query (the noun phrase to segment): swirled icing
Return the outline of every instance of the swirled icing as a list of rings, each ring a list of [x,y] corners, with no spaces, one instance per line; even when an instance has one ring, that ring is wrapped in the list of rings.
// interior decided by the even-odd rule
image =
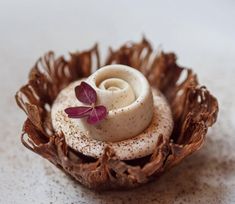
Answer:
[[[95,139],[108,142],[115,142],[120,141],[134,137],[143,131],[151,123],[153,112],[153,96],[148,82],[144,76],[137,70],[127,66],[121,65],[109,65],[100,69],[90,76],[86,81],[88,83],[94,88],[97,94],[98,104],[104,105],[108,110],[108,115],[104,121],[95,126],[87,124],[85,120],[81,120],[85,129],[89,131],[91,136]]]

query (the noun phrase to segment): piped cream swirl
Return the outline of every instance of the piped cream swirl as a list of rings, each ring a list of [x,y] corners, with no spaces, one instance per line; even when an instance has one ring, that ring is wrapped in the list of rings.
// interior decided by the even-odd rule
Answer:
[[[82,122],[84,127],[94,139],[109,142],[115,142],[120,141],[134,137],[147,128],[151,121],[153,113],[153,98],[151,89],[145,77],[137,70],[127,66],[121,65],[109,65],[100,69],[90,76],[86,81],[88,83],[96,90],[98,102],[96,103],[106,106],[109,112],[105,120],[94,126],[95,125],[88,125],[84,119],[77,122]]]
[[[106,101],[106,108],[107,106],[108,110],[112,110],[124,107],[129,105],[135,101],[135,94],[132,88],[129,83],[122,79],[118,78],[108,78],[110,79],[106,79],[99,84],[98,87],[100,89],[105,91],[106,92],[102,92],[98,91],[102,97],[107,97],[105,101]],[[107,104],[107,100],[108,98],[109,102]]]

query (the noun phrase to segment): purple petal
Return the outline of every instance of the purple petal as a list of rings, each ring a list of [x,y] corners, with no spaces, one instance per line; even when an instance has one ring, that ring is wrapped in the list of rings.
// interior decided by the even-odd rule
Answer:
[[[76,96],[79,101],[84,103],[87,104],[92,105],[90,104],[96,103],[97,97],[96,91],[88,84],[85,82],[81,82],[81,84],[79,86],[75,87],[75,92]]]
[[[69,118],[80,118],[88,116],[91,111],[92,111],[92,107],[86,107],[83,106],[79,107],[73,107],[67,108],[63,111],[65,111],[65,113],[67,113]]]
[[[107,113],[107,111],[105,107],[103,106],[96,106],[96,108],[95,106],[89,114],[87,121],[90,124],[95,124],[102,120],[106,117]]]

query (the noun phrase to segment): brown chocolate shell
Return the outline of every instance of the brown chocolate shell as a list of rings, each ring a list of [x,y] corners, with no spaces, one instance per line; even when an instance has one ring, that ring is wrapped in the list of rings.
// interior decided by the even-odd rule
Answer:
[[[19,107],[25,112],[28,117],[24,124],[21,139],[24,146],[36,153],[47,159],[59,168],[87,187],[98,190],[125,188],[132,188],[150,181],[177,164],[184,158],[200,148],[205,140],[205,136],[209,127],[216,121],[218,110],[218,104],[216,98],[212,96],[205,86],[200,86],[198,82],[196,74],[190,69],[179,67],[176,63],[176,57],[174,53],[154,52],[149,42],[145,38],[139,43],[129,43],[125,44],[115,51],[110,49],[104,65],[116,63],[127,65],[138,69],[146,76],[152,86],[160,89],[167,99],[171,107],[174,121],[174,129],[170,141],[163,140],[165,138],[160,136],[157,147],[153,154],[143,158],[125,161],[121,161],[117,159],[113,150],[109,147],[107,147],[102,157],[98,159],[88,157],[78,152],[76,152],[66,145],[63,134],[58,135],[53,131],[50,115],[50,109],[58,93],[70,83],[80,78],[87,77],[98,67],[101,67],[99,53],[97,45],[87,51],[72,53],[68,60],[63,57],[55,58],[54,52],[48,52],[36,62],[35,66],[30,71],[28,84],[22,87],[16,94],[16,101]],[[182,78],[183,74],[187,77]]]

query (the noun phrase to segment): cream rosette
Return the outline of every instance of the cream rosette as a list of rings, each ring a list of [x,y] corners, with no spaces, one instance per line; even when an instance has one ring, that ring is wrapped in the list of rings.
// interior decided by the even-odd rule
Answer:
[[[81,80],[74,82],[60,92],[52,107],[52,121],[54,129],[58,132],[63,132],[65,136],[66,142],[70,147],[86,155],[97,158],[103,154],[104,148],[108,145],[114,149],[118,158],[124,160],[139,158],[151,154],[156,147],[158,138],[161,134],[166,138],[170,137],[173,127],[173,122],[170,108],[160,91],[151,88],[147,80],[142,73],[128,66],[116,64],[103,67],[98,70],[86,79]],[[64,109],[70,107],[80,106],[84,105],[75,98],[74,88],[82,82],[83,80],[94,88],[97,94],[97,101],[96,105],[102,105],[106,107],[108,111],[106,118],[95,125],[88,124],[85,118],[79,119],[71,119],[64,113]]]
[[[97,125],[91,125],[86,122],[86,120],[82,120],[84,126],[90,133],[91,137],[98,140],[109,142],[117,142],[134,137],[143,131],[151,122],[153,114],[153,96],[148,82],[144,76],[137,70],[127,66],[121,65],[110,65],[102,68],[97,71],[85,81],[94,88],[97,94],[97,104],[102,104],[107,108],[108,112],[107,118]]]

